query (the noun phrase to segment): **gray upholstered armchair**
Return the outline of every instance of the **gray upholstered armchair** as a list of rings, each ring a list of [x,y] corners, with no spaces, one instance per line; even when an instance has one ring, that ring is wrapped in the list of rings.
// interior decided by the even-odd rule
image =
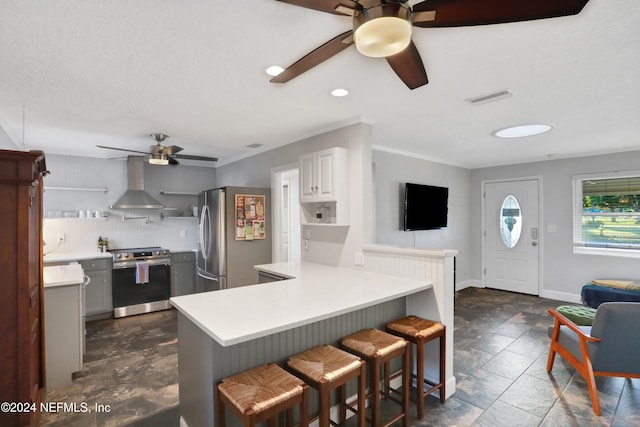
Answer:
[[[597,310],[592,326],[578,326],[555,310],[548,310],[555,320],[554,327],[550,331],[551,342],[546,371],[551,372],[556,352],[570,363],[587,381],[593,409],[595,414],[601,415],[600,406],[595,381],[595,376],[606,376],[632,378],[640,378],[640,336],[637,331],[640,324],[640,303],[622,302],[611,302],[601,304]]]

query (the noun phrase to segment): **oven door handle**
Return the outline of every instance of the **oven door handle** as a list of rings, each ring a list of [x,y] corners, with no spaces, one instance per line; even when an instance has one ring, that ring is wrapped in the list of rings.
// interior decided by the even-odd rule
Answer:
[[[149,267],[164,266],[170,266],[171,264],[170,259],[165,259],[163,260],[157,260],[135,261],[135,260],[113,263],[113,270],[128,269],[132,269],[136,268],[136,262],[147,262],[149,265]]]

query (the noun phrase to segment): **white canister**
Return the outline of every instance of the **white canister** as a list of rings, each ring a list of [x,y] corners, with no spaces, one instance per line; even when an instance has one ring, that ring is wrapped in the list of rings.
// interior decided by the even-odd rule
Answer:
[[[86,212],[82,210],[80,210],[79,213],[79,217],[81,218],[85,218],[86,216]]]
[[[92,218],[93,216],[93,212],[90,210],[86,210],[86,217],[88,218]]]
[[[194,217],[197,217],[198,215],[198,206],[192,206],[192,213]]]

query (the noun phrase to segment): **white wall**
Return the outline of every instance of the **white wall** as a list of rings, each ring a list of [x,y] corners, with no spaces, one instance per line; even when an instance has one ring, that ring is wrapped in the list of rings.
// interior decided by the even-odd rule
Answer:
[[[360,251],[363,243],[372,243],[373,233],[373,213],[371,167],[371,126],[366,124],[356,124],[308,138],[220,167],[216,169],[216,180],[219,186],[232,185],[270,187],[271,179],[271,168],[297,162],[300,155],[333,147],[343,147],[348,149],[350,181],[344,185],[349,185],[350,211],[350,227],[307,227],[310,231],[310,246],[308,251],[303,249],[302,260],[333,265],[354,266],[354,252]]]
[[[8,135],[0,125],[0,149],[13,150],[18,150],[18,148],[16,144],[10,139]]]
[[[58,233],[64,233],[66,239],[55,252],[95,251],[99,236],[108,237],[112,248],[140,247],[154,245],[162,246],[174,251],[197,249],[197,218],[189,217],[161,220],[159,209],[141,210],[112,210],[108,208],[125,192],[127,184],[126,161],[45,154],[47,167],[51,174],[44,178],[44,239],[47,243],[44,249],[46,253],[56,248]],[[211,168],[180,165],[175,167],[165,166],[153,166],[145,164],[145,187],[150,194],[168,207],[175,207],[186,214],[197,201],[197,196],[179,196],[161,195],[160,190],[195,193],[208,188],[215,188],[215,170]],[[108,212],[108,220],[86,219],[50,219],[63,211],[76,211],[81,210],[103,210]],[[108,188],[106,192],[54,190],[47,187]],[[123,213],[127,216],[149,216],[151,223],[147,224],[145,220],[122,220]]]
[[[540,243],[542,254],[541,258],[543,273],[541,280],[541,296],[566,301],[579,301],[580,291],[583,285],[596,278],[640,279],[640,272],[637,259],[573,254],[572,246],[573,238],[573,199],[572,176],[580,174],[640,169],[640,151],[548,161],[471,170],[471,206],[475,207],[476,214],[471,216],[472,241],[471,245],[472,277],[477,280],[482,281],[481,248],[482,242],[481,215],[479,211],[481,204],[481,184],[482,180],[505,179],[533,176],[542,176],[543,226]],[[549,226],[556,226],[557,232],[549,232]]]
[[[470,204],[470,180],[471,172],[467,169],[404,156],[381,151],[373,150],[375,185],[375,199],[376,209],[375,242],[382,244],[429,249],[454,249],[459,251],[456,257],[456,283],[462,285],[471,278],[471,218],[473,210]],[[448,212],[448,227],[439,230],[403,231],[403,220],[404,186],[406,182],[447,187],[449,188]]]

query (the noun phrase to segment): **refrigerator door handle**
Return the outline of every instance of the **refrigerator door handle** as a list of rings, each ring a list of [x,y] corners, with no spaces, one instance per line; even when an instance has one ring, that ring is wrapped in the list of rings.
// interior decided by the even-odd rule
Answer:
[[[205,227],[205,222],[210,223],[209,212],[209,205],[204,205],[201,211],[199,232],[200,236],[200,247],[202,256],[204,260],[207,260],[209,256],[208,248],[209,246],[209,236],[206,235],[205,229],[209,230],[211,226]]]
[[[199,276],[205,279],[213,281],[219,281],[219,278],[215,277],[211,277],[211,276],[204,275],[199,271],[197,271],[198,276]]]

